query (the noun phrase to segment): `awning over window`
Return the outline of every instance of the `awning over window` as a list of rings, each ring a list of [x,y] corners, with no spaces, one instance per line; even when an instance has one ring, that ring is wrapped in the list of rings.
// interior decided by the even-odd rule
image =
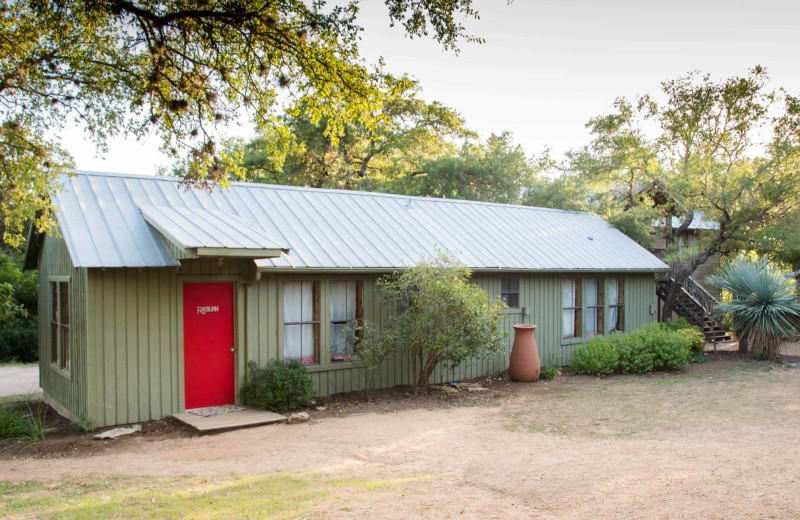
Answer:
[[[183,252],[186,258],[214,257],[259,258],[276,258],[289,251],[289,247],[279,243],[266,232],[251,225],[235,215],[217,209],[140,205],[139,209],[143,217],[169,244]]]

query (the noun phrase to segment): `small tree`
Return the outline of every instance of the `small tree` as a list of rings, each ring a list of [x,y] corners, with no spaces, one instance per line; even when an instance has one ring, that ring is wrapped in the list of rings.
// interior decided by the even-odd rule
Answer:
[[[797,334],[800,326],[800,305],[795,296],[793,279],[766,258],[755,260],[740,258],[725,265],[717,275],[708,278],[709,283],[731,295],[730,301],[719,306],[718,312],[720,316],[727,313],[732,317],[734,329],[741,338],[748,338],[750,356],[760,350],[768,359],[774,359],[779,355],[781,343],[787,338]]]
[[[382,335],[379,329],[374,323],[365,320],[347,329],[347,337],[349,342],[354,344],[352,361],[364,370],[365,385],[364,392],[364,401],[368,401],[370,392],[374,386],[375,378],[380,368],[393,352],[392,345],[385,335]]]
[[[499,312],[505,305],[500,302],[490,302],[487,293],[477,286],[469,283],[470,271],[447,254],[441,252],[431,259],[423,256],[418,265],[387,277],[379,282],[379,289],[392,314],[384,329],[384,334],[396,350],[404,349],[408,351],[416,379],[412,383],[414,392],[427,385],[436,366],[442,363],[454,366],[471,359],[486,356],[502,350],[503,332],[498,328]]]

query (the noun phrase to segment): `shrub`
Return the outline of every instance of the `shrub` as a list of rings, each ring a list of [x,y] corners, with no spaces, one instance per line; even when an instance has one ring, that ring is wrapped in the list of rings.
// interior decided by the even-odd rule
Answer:
[[[14,439],[23,440],[29,442],[36,442],[44,439],[47,426],[45,422],[45,415],[47,408],[44,404],[28,400],[15,406],[5,408],[0,406],[0,439]]]
[[[697,327],[689,322],[683,317],[679,317],[674,320],[669,320],[662,322],[660,326],[664,329],[673,331],[691,329],[696,329]]]
[[[558,368],[553,366],[547,367],[540,367],[540,379],[548,381],[553,380],[557,377],[558,373]]]
[[[618,360],[618,352],[616,346],[606,338],[598,337],[590,340],[573,352],[572,360],[570,366],[574,372],[579,373],[595,375],[604,375],[613,373],[617,370]]]
[[[248,363],[250,375],[250,380],[242,386],[240,393],[245,403],[279,413],[284,413],[293,410],[306,403],[313,397],[311,382],[305,366],[296,360],[291,360],[285,363],[278,360],[273,360],[262,368],[252,361]]]
[[[676,332],[685,337],[689,345],[692,356],[702,356],[704,350],[706,345],[706,341],[705,336],[699,328],[693,326],[692,328],[682,329]]]
[[[0,327],[0,362],[32,362],[38,360],[38,330],[35,316],[33,319],[28,318],[16,319],[12,321],[6,326]]]
[[[718,307],[718,318],[727,313],[732,317],[734,329],[740,338],[747,337],[751,356],[760,349],[767,358],[774,359],[779,355],[782,342],[787,338],[797,335],[800,330],[800,302],[796,300],[794,279],[767,259],[752,260],[747,258],[741,258],[725,265],[718,274],[708,278],[709,283],[730,295],[730,300],[723,303]]]
[[[646,373],[653,370],[654,362],[654,354],[649,348],[646,342],[638,340],[634,337],[620,333],[614,333],[609,337],[609,341],[616,345],[618,352],[618,367],[616,371],[620,373]]]
[[[671,326],[663,327],[658,322],[642,327],[627,335],[622,333],[612,333],[609,337],[595,337],[574,351],[570,366],[576,373],[595,374],[599,375],[615,373],[644,373],[656,370],[677,370],[687,364],[690,354],[700,341],[705,345],[704,340],[698,340],[698,334],[702,339],[702,333],[695,327],[683,328]]]

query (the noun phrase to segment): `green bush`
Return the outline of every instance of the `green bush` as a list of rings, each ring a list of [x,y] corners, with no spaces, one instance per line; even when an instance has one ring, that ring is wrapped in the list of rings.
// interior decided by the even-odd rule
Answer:
[[[617,368],[619,355],[616,346],[606,338],[598,337],[590,340],[583,345],[574,350],[570,366],[574,372],[579,373],[597,375],[604,375],[614,373]]]
[[[647,343],[629,335],[622,333],[614,333],[608,338],[610,342],[616,346],[618,353],[618,366],[615,372],[624,373],[645,373],[653,371],[655,357],[653,352],[649,349]]]
[[[38,360],[38,331],[35,316],[32,320],[28,318],[17,319],[5,326],[0,327],[0,362],[32,362]]]
[[[691,329],[696,329],[697,327],[689,322],[683,317],[679,317],[674,320],[668,320],[660,323],[661,328],[673,331]]]
[[[705,336],[701,330],[697,327],[688,328],[677,331],[681,335],[685,336],[689,344],[692,356],[701,356],[705,350],[706,342]]]
[[[0,439],[17,438],[23,434],[24,430],[22,415],[17,409],[11,408],[4,408],[0,407]]]
[[[547,367],[541,367],[540,372],[540,379],[548,381],[553,380],[557,377],[558,373],[558,368],[553,366]]]
[[[285,363],[278,360],[273,360],[264,367],[260,367],[254,362],[248,362],[250,380],[242,386],[240,393],[245,403],[279,413],[284,413],[293,410],[306,403],[313,397],[311,381],[305,366],[297,360],[291,360]]]
[[[686,365],[691,354],[697,347],[702,354],[702,347],[698,347],[699,343],[705,344],[702,334],[696,327],[685,328],[672,324],[665,326],[657,322],[638,329],[629,334],[613,333],[609,336],[593,338],[574,351],[570,367],[577,373],[601,375],[615,373],[644,373],[656,370],[677,370]]]

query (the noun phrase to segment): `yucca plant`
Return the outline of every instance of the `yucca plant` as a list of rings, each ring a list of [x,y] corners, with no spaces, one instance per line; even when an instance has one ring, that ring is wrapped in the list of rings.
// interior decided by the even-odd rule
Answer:
[[[748,338],[749,344],[749,351],[751,355],[760,350],[770,359],[774,359],[780,354],[780,346],[784,340],[797,334],[800,326],[800,305],[795,296],[793,279],[776,265],[764,258],[756,260],[740,258],[725,265],[718,274],[706,279],[710,284],[730,294],[730,301],[719,305],[717,319],[721,319],[722,315],[728,313],[732,318],[734,329],[740,337]]]

